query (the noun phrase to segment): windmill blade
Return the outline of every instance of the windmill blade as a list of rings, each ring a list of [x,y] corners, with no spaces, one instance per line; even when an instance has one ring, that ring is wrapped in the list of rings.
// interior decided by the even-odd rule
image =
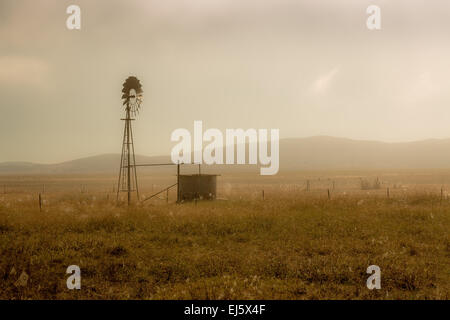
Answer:
[[[130,98],[131,98],[135,101],[131,107],[130,105],[130,111],[134,113],[138,113],[139,108],[140,109],[142,101],[142,92],[143,94],[142,86],[140,82],[136,77],[132,76],[129,76],[123,84],[123,87],[122,92],[123,105],[128,105],[129,101],[130,103]],[[130,91],[134,89],[135,93],[132,97],[130,97]]]

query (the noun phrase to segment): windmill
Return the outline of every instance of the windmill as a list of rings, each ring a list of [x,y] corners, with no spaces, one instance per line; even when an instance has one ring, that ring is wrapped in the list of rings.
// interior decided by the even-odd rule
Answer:
[[[131,121],[136,120],[130,117],[135,117],[139,112],[143,98],[143,92],[141,82],[135,77],[130,75],[123,84],[122,94],[123,104],[125,108],[126,115],[124,119],[120,119],[125,121],[120,167],[117,194],[117,199],[118,201],[120,192],[127,192],[127,202],[130,206],[132,192],[136,191],[137,198],[139,201],[139,194],[136,169],[136,165],[132,130]]]

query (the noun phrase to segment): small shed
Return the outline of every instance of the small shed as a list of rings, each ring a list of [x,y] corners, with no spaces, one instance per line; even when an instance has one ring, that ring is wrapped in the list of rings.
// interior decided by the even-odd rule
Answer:
[[[217,175],[213,174],[200,174],[182,175],[180,174],[178,178],[179,180],[178,190],[179,194],[178,197],[179,201],[191,201],[196,199],[201,200],[203,199],[208,200],[213,200],[216,198],[217,182],[216,184]]]

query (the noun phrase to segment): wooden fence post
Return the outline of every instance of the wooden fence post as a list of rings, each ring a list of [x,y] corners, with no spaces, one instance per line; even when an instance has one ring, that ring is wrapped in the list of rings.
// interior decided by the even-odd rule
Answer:
[[[180,187],[180,164],[178,161],[177,166],[177,190],[176,188],[177,192],[177,203],[180,203],[181,202]]]
[[[41,193],[39,193],[39,207],[40,213],[42,210],[42,200]]]

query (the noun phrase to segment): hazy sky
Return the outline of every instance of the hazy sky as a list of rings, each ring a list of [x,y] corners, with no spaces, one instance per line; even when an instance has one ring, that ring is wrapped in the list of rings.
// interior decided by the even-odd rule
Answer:
[[[0,161],[58,162],[103,153],[120,153],[123,128],[121,95],[122,83],[130,75],[136,75],[142,81],[144,92],[143,111],[134,123],[135,148],[137,153],[148,155],[168,154],[175,143],[170,141],[170,133],[181,126],[193,131],[193,120],[202,120],[205,128],[279,128],[281,137],[300,137],[320,135],[387,141],[406,141],[431,138],[450,138],[450,0],[194,0],[88,1],[76,0],[66,1],[0,0],[0,7]],[[366,9],[371,3],[381,7],[382,30],[372,32],[366,28]],[[71,3],[81,6],[81,31],[66,29],[66,9]]]

